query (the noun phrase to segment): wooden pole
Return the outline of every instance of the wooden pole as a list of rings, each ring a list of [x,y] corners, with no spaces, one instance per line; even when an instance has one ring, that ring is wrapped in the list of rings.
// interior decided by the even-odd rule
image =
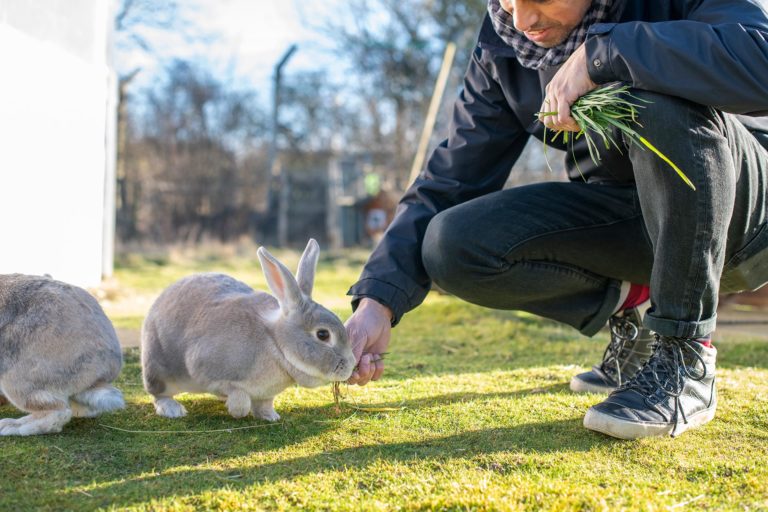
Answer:
[[[413,183],[418,176],[424,163],[429,142],[433,132],[436,119],[453,62],[455,56],[456,48],[455,43],[449,42],[446,46],[440,71],[437,78],[427,115],[417,150],[410,173],[409,183]]]

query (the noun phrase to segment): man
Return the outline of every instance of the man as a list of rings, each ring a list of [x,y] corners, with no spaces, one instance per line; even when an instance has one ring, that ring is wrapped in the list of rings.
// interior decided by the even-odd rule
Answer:
[[[608,322],[612,337],[602,362],[570,382],[573,390],[612,392],[605,401],[587,410],[584,426],[623,439],[677,434],[712,420],[716,408],[714,328],[718,293],[755,289],[768,281],[768,150],[768,96],[768,10],[765,0],[491,0],[454,114],[448,139],[435,150],[424,171],[404,195],[396,217],[351,290],[354,312],[347,325],[360,366],[349,382],[363,385],[381,377],[384,368],[380,355],[388,349],[391,326],[423,300],[432,281],[466,301],[494,308],[524,310],[569,324],[590,337]],[[637,130],[681,168],[697,187],[693,192],[659,157],[619,137],[621,148],[602,149],[599,165],[592,162],[582,139],[568,147],[548,142],[565,150],[569,183],[543,183],[500,190],[530,135],[540,139],[546,130],[579,130],[569,111],[576,98],[612,81],[627,83],[644,103]],[[538,111],[557,111],[557,115],[535,119]]]

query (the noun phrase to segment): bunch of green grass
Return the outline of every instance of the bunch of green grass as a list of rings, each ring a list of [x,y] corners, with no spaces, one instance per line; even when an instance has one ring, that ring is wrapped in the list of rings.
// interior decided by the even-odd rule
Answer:
[[[606,87],[594,90],[579,98],[571,107],[571,115],[580,127],[580,131],[574,134],[574,141],[583,136],[586,140],[591,158],[597,164],[600,158],[596,137],[601,138],[607,150],[612,144],[618,151],[622,151],[611,133],[615,127],[626,136],[628,140],[642,148],[649,149],[671,166],[689,187],[695,190],[695,186],[682,170],[645,138],[632,128],[632,124],[640,126],[638,119],[638,109],[645,107],[638,102],[646,102],[630,94],[628,86],[611,85]],[[557,131],[550,140],[555,141],[558,135],[562,137],[562,141],[567,145],[571,136],[571,131]],[[557,112],[537,112],[537,116],[545,116],[557,115]],[[545,127],[544,138],[546,150],[547,131]]]

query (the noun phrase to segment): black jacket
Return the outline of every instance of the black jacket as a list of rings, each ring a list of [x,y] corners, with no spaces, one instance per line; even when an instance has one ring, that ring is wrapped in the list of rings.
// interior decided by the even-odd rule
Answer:
[[[397,323],[403,314],[421,304],[431,283],[421,263],[421,243],[428,223],[435,214],[454,205],[501,189],[530,135],[542,140],[543,128],[534,115],[542,103],[544,89],[556,70],[538,71],[523,68],[514,57],[514,51],[498,37],[486,15],[464,82],[463,90],[455,104],[448,138],[435,149],[425,168],[400,201],[396,217],[367,262],[359,281],[349,290],[355,308],[360,297],[368,296],[390,307]],[[768,0],[626,0],[618,23],[594,24],[585,44],[590,78],[598,84],[620,81],[637,88],[676,96],[740,116],[740,120],[768,147],[768,116],[768,98]],[[631,166],[625,156],[603,157],[599,166],[593,163],[582,140],[566,152],[566,168],[571,180],[632,182]],[[549,141],[550,146],[567,149]]]

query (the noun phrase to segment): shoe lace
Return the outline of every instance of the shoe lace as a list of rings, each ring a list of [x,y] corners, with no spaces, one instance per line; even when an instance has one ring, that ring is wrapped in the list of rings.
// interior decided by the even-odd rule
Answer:
[[[638,337],[640,331],[638,326],[626,316],[614,316],[609,319],[609,323],[611,335],[611,339],[603,354],[601,368],[607,373],[615,373],[617,382],[620,386],[623,383],[620,356],[622,352],[625,348],[629,349]]]
[[[622,389],[634,389],[647,398],[658,394],[673,398],[674,407],[673,412],[673,419],[675,426],[671,434],[674,436],[681,415],[684,424],[688,423],[680,398],[682,394],[686,378],[696,381],[702,381],[707,375],[706,365],[702,357],[696,349],[694,344],[698,342],[689,338],[671,337],[661,337],[656,333],[653,348],[653,355],[632,380],[623,385]],[[686,363],[686,354],[694,356],[692,362]],[[699,373],[694,371],[700,364],[702,369]]]

